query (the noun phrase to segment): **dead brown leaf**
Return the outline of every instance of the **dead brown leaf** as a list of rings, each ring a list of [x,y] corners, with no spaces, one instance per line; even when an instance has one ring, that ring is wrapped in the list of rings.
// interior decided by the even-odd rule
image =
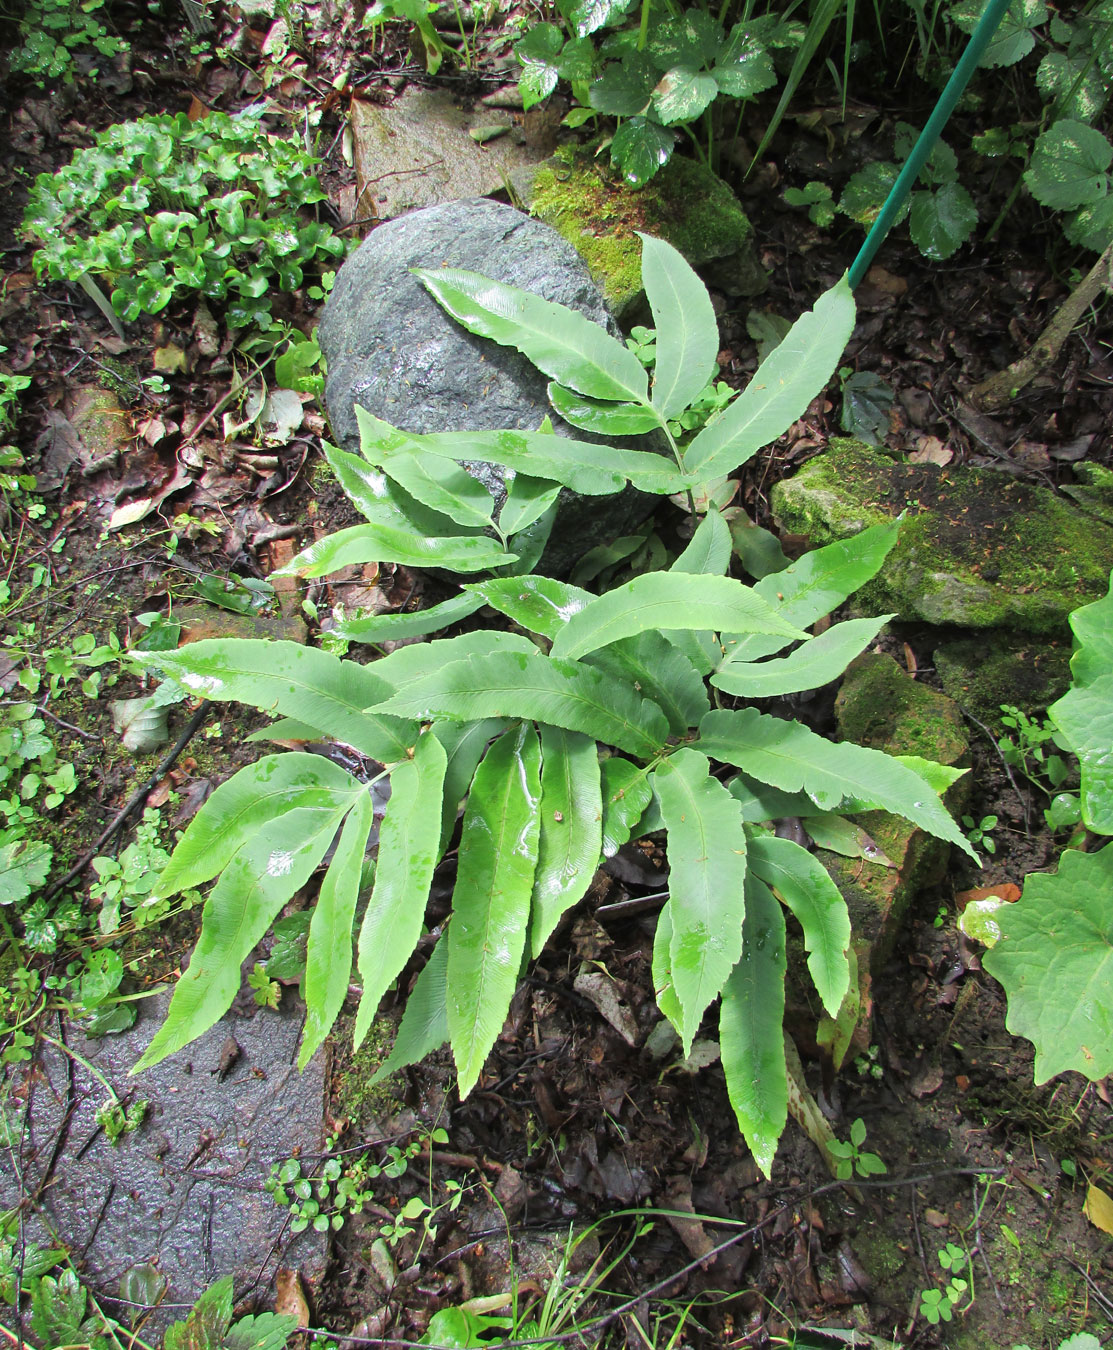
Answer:
[[[910,463],[923,464],[929,463],[944,466],[951,462],[954,452],[936,437],[929,435],[917,436],[916,447],[908,456]]]

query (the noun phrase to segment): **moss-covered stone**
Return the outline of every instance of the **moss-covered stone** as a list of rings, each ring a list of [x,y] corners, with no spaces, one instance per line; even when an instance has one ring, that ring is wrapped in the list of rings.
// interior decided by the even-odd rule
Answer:
[[[1071,653],[1069,641],[1023,641],[995,633],[990,641],[979,637],[943,644],[935,650],[933,657],[937,673],[947,694],[962,708],[988,724],[996,726],[1002,704],[1017,706],[1030,715],[1041,713],[1066,692],[1070,684],[1069,662]]]
[[[1113,529],[1079,511],[1049,490],[985,470],[899,463],[855,441],[833,441],[827,453],[809,462],[795,477],[777,484],[773,492],[773,508],[784,529],[805,535],[815,545],[850,536],[871,524],[907,515],[901,536],[879,575],[856,595],[855,604],[866,612],[897,611],[902,618],[981,629],[1003,627],[1052,636],[1065,632],[1069,612],[1106,594],[1113,557]]]
[[[848,1054],[864,1051],[869,1045],[872,976],[888,958],[914,895],[941,879],[947,865],[949,845],[898,816],[879,810],[855,815],[854,821],[868,834],[891,865],[851,858],[820,849],[817,854],[847,902],[854,938],[861,1002],[857,1028],[849,1044]],[[969,747],[961,715],[950,699],[914,680],[889,656],[867,652],[850,665],[836,703],[839,738],[897,755],[915,755],[954,767],[968,764]],[[961,811],[970,790],[965,776],[952,785],[945,799],[952,811]]]
[[[642,299],[640,268],[641,246],[637,230],[660,236],[677,248],[694,267],[716,261],[716,283],[733,295],[754,295],[764,290],[768,279],[757,258],[752,228],[736,197],[726,184],[703,165],[676,155],[646,187],[633,192],[598,161],[566,149],[538,169],[526,194],[530,212],[556,229],[581,253],[613,312],[620,318],[634,310]]]

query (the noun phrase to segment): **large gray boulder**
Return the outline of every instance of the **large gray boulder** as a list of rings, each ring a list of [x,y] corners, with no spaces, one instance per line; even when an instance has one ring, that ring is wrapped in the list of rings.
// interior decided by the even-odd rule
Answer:
[[[551,413],[546,393],[547,379],[519,353],[468,333],[445,313],[412,275],[410,268],[450,266],[469,269],[578,310],[618,337],[619,331],[579,254],[554,229],[507,206],[485,199],[456,201],[414,212],[379,226],[341,267],[317,334],[328,368],[325,399],[334,437],[345,449],[358,450],[357,404],[401,429],[418,434],[459,430],[505,429],[536,430],[548,414],[558,434],[595,439],[568,426]],[[610,498],[581,498],[566,492],[541,568],[554,574],[566,571],[592,545],[627,531],[651,511],[654,499],[629,490]],[[497,496],[503,476],[495,466],[468,466]],[[623,441],[626,445],[660,449],[650,438]]]

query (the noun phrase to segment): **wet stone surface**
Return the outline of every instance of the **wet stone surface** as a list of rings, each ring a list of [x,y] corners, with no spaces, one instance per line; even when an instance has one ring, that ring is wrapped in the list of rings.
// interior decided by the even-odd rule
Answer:
[[[301,1075],[294,1064],[302,1016],[293,1010],[227,1017],[183,1051],[131,1080],[126,1077],[166,1012],[168,993],[145,1003],[135,1027],[125,1035],[89,1041],[71,1026],[64,1033],[73,1058],[45,1040],[35,1060],[12,1071],[7,1120],[19,1127],[18,1108],[28,1106],[17,1168],[0,1167],[0,1204],[5,1209],[27,1201],[26,1239],[46,1246],[61,1234],[77,1268],[110,1311],[123,1275],[133,1266],[151,1262],[168,1282],[162,1306],[145,1325],[148,1339],[185,1314],[184,1308],[217,1279],[232,1273],[236,1299],[267,1304],[277,1268],[297,1266],[310,1289],[325,1272],[325,1238],[310,1231],[291,1238],[286,1213],[262,1187],[272,1165],[299,1149],[308,1156],[323,1147],[324,1057],[318,1054]],[[147,1100],[146,1116],[138,1130],[111,1144],[94,1117],[109,1093],[75,1056],[88,1060],[111,1084],[125,1107]]]

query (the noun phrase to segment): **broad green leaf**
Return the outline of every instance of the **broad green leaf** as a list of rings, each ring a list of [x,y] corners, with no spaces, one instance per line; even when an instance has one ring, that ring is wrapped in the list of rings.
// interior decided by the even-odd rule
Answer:
[[[673,927],[670,950],[673,987],[681,1009],[680,1032],[686,1057],[707,1006],[719,993],[742,951],[742,922],[744,914],[747,843],[739,804],[711,774],[711,765],[703,754],[683,748],[659,765],[653,775],[652,785],[667,833],[671,922]]]
[[[662,1014],[680,1035],[683,1016],[681,1006],[676,994],[673,981],[671,949],[673,933],[671,914],[671,901],[667,901],[659,913],[652,953],[652,973],[656,1002]]]
[[[330,1031],[343,1006],[352,970],[352,926],[360,885],[365,850],[372,824],[371,795],[364,789],[345,820],[336,850],[323,881],[311,921],[307,941],[305,979],[306,1023],[298,1059],[298,1069],[303,1069]]]
[[[646,771],[620,756],[612,756],[602,762],[601,773],[603,810],[602,831],[602,851],[605,858],[613,857],[621,846],[626,843],[652,800],[652,791]]]
[[[718,95],[719,87],[714,78],[706,72],[676,67],[666,72],[653,90],[652,103],[660,122],[667,126],[690,122],[699,117]]]
[[[490,525],[495,501],[484,485],[452,461],[426,456],[422,458],[412,454],[397,453],[384,457],[382,467],[384,472],[416,500],[460,524],[473,529],[484,529]]]
[[[851,538],[837,541],[808,553],[784,569],[763,578],[755,584],[754,590],[776,608],[781,618],[804,629],[836,608],[878,572],[899,537],[899,521],[869,527]],[[723,638],[727,661],[752,661],[776,651],[785,645],[759,635],[731,636]]]
[[[252,733],[245,738],[245,743],[267,742],[280,743],[287,741],[320,741],[328,739],[320,727],[312,727],[307,723],[294,719],[278,719],[266,727]]]
[[[691,575],[725,575],[729,569],[732,550],[732,540],[729,528],[717,509],[712,505],[695,531],[688,545],[671,565],[669,571]]]
[[[451,921],[448,932],[448,1026],[462,1100],[474,1086],[504,1022],[516,986],[526,935],[539,846],[540,752],[536,731],[526,722],[504,733],[492,746],[477,771],[465,811]]]
[[[718,325],[706,287],[678,251],[664,241],[639,232],[642,243],[642,278],[656,327],[656,357],[652,390],[653,406],[663,418],[677,417],[693,402],[716,373],[719,344]]]
[[[638,757],[651,758],[664,745],[669,733],[667,719],[655,704],[613,683],[592,668],[535,654],[500,653],[486,657],[473,657],[452,664],[421,679],[380,706],[379,710],[403,716],[406,708],[419,720],[442,717],[464,720],[495,716],[532,719],[583,733]]]
[[[741,662],[736,660],[725,664],[711,678],[712,684],[730,694],[744,698],[770,697],[820,688],[842,674],[850,662],[872,642],[880,630],[895,615],[888,614],[877,617],[853,620],[838,624],[800,646],[786,658],[762,662]]]
[[[650,101],[652,89],[657,79],[657,72],[653,63],[644,52],[626,50],[620,61],[608,63],[598,78],[592,82],[588,94],[590,106],[597,111],[612,116],[630,118],[645,111]]]
[[[848,988],[850,975],[848,957],[851,928],[846,902],[820,861],[795,842],[770,835],[757,835],[749,839],[749,866],[754,875],[774,890],[800,923],[808,956],[808,967],[824,1007],[832,1017],[836,1016]]]
[[[489,743],[507,728],[506,720],[499,718],[489,718],[468,722],[437,721],[430,729],[444,747],[447,760],[444,779],[438,859],[444,853],[455,825],[460,803],[469,790],[475,771]]]
[[[514,52],[523,68],[519,76],[519,91],[523,97],[523,108],[527,111],[554,91],[559,79],[559,54],[564,42],[564,35],[555,24],[544,22],[533,25],[515,45]]]
[[[1103,599],[1074,611],[1069,620],[1074,634],[1075,650],[1071,660],[1072,688],[1048,710],[1049,716],[1079,758],[1081,774],[1081,805],[1083,821],[1089,829],[1104,834],[1113,834],[1113,724],[1113,584],[1111,580],[1110,592]]]
[[[227,1011],[240,987],[242,964],[289,899],[307,881],[329,847],[343,818],[344,810],[296,808],[260,827],[228,862],[204,905],[201,931],[187,970],[176,983],[166,1019],[131,1073],[151,1067],[204,1033]]]
[[[294,642],[247,639],[205,639],[173,652],[143,653],[143,665],[156,667],[196,696],[221,701],[234,700],[252,705],[263,711],[302,720],[380,762],[390,763],[406,757],[416,740],[417,728],[411,723],[365,710],[388,695],[391,687],[367,667]]]
[[[405,966],[420,936],[433,873],[440,854],[438,831],[430,825],[439,819],[447,760],[444,748],[436,736],[429,731],[418,739],[413,758],[396,767],[391,775],[391,796],[381,825],[374,885],[360,930],[358,942],[358,967],[363,987],[354,1027],[353,1047],[358,1048],[367,1033],[384,993]]]
[[[702,720],[697,748],[710,757],[730,763],[763,782],[792,793],[803,789],[822,810],[834,810],[847,798],[884,802],[885,809],[912,821],[927,832],[955,844],[977,862],[976,854],[929,784],[912,769],[880,751],[848,743],[831,743],[799,724],[745,709],[737,711],[713,711]]]
[[[224,1335],[221,1350],[286,1350],[287,1344],[298,1326],[299,1320],[296,1316],[264,1312],[239,1318]]]
[[[1107,172],[1113,160],[1113,146],[1100,131],[1081,122],[1062,118],[1037,138],[1024,179],[1031,192],[1041,204],[1056,210],[1068,210],[1100,201],[1109,194]]]
[[[978,221],[978,211],[968,191],[958,181],[945,184],[935,191],[919,191],[912,194],[909,225],[911,236],[923,256],[934,262],[950,258],[970,237]]]
[[[268,755],[238,771],[207,798],[191,821],[152,891],[153,898],[165,898],[183,890],[196,888],[211,880],[263,825],[296,807],[342,811],[354,803],[363,788],[347,771],[323,756],[300,752]]]
[[[640,114],[627,118],[617,129],[611,143],[611,160],[619,169],[627,185],[633,188],[644,186],[672,157],[676,136],[675,132]]]
[[[1073,1070],[1097,1082],[1113,1069],[1113,909],[1113,843],[1090,855],[1069,849],[1062,854],[1057,874],[1029,874],[1020,901],[1002,907],[995,916],[1003,935],[982,958],[986,970],[1004,985],[1008,998],[1007,1029],[1032,1041],[1036,1048],[1035,1081],[1038,1086],[1057,1074]]]
[[[683,735],[700,720],[711,707],[702,677],[689,659],[657,632],[645,632],[612,644],[585,657],[584,662],[607,675],[618,684],[624,684],[650,699],[664,711],[674,734]]]
[[[409,994],[391,1053],[369,1081],[373,1085],[395,1072],[418,1062],[448,1042],[447,1001],[447,976],[448,942],[443,935],[438,941]]]
[[[427,642],[408,644],[373,662],[373,669],[387,687],[394,691],[404,690],[416,680],[453,662],[475,655],[482,656],[506,651],[536,654],[538,649],[530,639],[521,634],[483,629],[465,633],[453,638],[437,639]]]
[[[483,535],[438,537],[421,535],[414,531],[379,525],[366,524],[347,528],[326,536],[301,551],[286,565],[270,575],[314,577],[322,576],[347,566],[375,562],[390,562],[412,567],[443,567],[456,572],[475,572],[495,569],[517,561],[517,555],[503,550],[498,542]]]
[[[483,598],[468,591],[426,609],[339,619],[333,623],[332,634],[349,641],[376,644],[422,636],[445,629],[476,612],[483,604]]]
[[[579,429],[600,435],[615,436],[636,435],[661,429],[662,417],[651,407],[644,404],[625,402],[620,403],[589,398],[554,381],[548,385],[549,398],[555,412],[566,422]]]
[[[561,491],[560,485],[523,473],[509,471],[506,476],[507,493],[499,515],[499,529],[508,538],[538,521],[555,503]]]
[[[500,430],[480,432],[471,431],[438,433],[422,438],[425,451],[459,461],[480,460],[505,466],[517,472],[549,478],[583,495],[609,495],[621,489],[625,480],[644,491],[661,494],[674,493],[683,489],[685,480],[671,460],[653,452],[632,450],[600,443],[578,441],[549,433]]]
[[[683,573],[661,572],[644,574],[598,598],[570,618],[554,641],[552,650],[555,657],[573,659],[623,638],[647,631],[704,629],[725,632],[748,631],[775,635],[790,639],[803,637],[804,633],[783,620],[753,589],[731,578],[714,576],[693,577]]]
[[[544,725],[540,729],[542,759],[539,851],[531,905],[530,933],[533,956],[538,957],[563,914],[587,893],[600,858],[602,845],[602,808],[600,768],[596,743],[582,734]]]
[[[720,1016],[720,1049],[728,1094],[743,1136],[762,1172],[769,1178],[777,1146],[786,1123],[788,1095],[783,1026],[786,961],[785,926],[781,908],[767,886],[752,874],[746,878],[746,911],[743,936],[743,954],[724,987]]]
[[[469,584],[468,590],[520,626],[550,640],[554,639],[568,620],[596,598],[592,593],[564,582],[543,576],[532,575],[518,578],[487,580]]]
[[[520,351],[547,376],[589,397],[627,401],[646,402],[647,374],[635,355],[601,326],[580,313],[526,291],[460,269],[446,268],[434,271],[417,268],[414,273],[446,311],[471,332]]]
[[[834,372],[855,324],[855,303],[846,277],[819,298],[814,308],[797,320],[777,348],[762,362],[749,385],[720,416],[701,431],[683,453],[683,463],[691,486],[734,471],[755,453],[782,435],[824,388]]]

